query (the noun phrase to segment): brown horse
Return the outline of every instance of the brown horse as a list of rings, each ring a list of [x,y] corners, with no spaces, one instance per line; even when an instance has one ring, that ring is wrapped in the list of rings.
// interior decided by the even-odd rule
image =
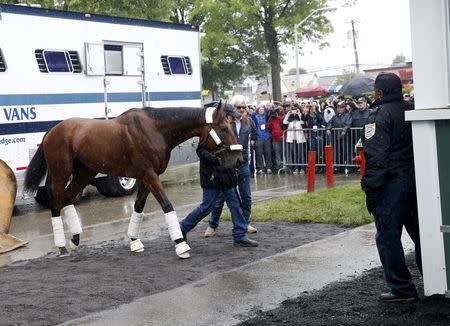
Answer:
[[[73,118],[63,121],[51,129],[44,137],[41,145],[29,164],[25,180],[25,192],[30,193],[35,192],[47,171],[51,187],[51,209],[55,246],[59,248],[61,257],[68,254],[61,215],[61,209],[70,231],[73,236],[69,244],[72,249],[76,249],[80,241],[81,225],[72,200],[93,180],[97,173],[135,178],[140,181],[136,199],[128,230],[131,241],[130,247],[132,251],[139,252],[145,250],[139,238],[139,231],[142,220],[142,212],[150,191],[162,207],[171,238],[174,242],[177,255],[182,258],[188,258],[190,248],[185,241],[180,229],[177,216],[163,189],[159,176],[166,170],[172,148],[195,136],[199,136],[209,149],[216,153],[223,167],[232,167],[242,161],[241,145],[238,144],[224,111],[226,104],[219,103],[216,107],[203,108],[153,108],[131,109],[111,120],[102,120]]]

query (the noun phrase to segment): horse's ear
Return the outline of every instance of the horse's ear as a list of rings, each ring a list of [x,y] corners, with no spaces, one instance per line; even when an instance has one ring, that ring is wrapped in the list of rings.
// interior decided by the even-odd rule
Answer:
[[[224,112],[226,107],[226,103],[225,101],[225,105],[221,98],[218,104],[217,103],[217,108],[215,117],[216,121],[221,121],[223,116],[225,116],[221,113]]]

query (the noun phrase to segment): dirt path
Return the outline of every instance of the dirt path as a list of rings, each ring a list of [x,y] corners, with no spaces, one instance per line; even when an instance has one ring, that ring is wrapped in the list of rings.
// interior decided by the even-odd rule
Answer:
[[[142,239],[147,249],[141,254],[130,254],[126,240],[101,243],[95,246],[85,246],[69,258],[57,259],[50,255],[42,258],[14,263],[6,267],[0,268],[0,325],[51,325],[124,304],[139,298],[177,287],[201,279],[214,272],[222,272],[298,246],[336,234],[348,228],[342,226],[313,224],[265,223],[255,224],[259,231],[253,238],[260,242],[259,248],[235,248],[232,243],[230,222],[224,222],[215,238],[205,239],[203,235],[206,224],[199,225],[195,230],[188,234],[188,239],[193,250],[190,260],[179,260],[174,253],[174,249],[165,229],[152,233],[146,233]]]

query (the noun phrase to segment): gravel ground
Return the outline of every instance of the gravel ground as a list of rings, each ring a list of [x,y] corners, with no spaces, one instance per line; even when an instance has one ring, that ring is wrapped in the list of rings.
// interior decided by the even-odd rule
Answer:
[[[241,326],[266,325],[306,325],[310,326],[327,325],[401,325],[446,326],[450,325],[450,300],[442,296],[423,297],[423,286],[422,279],[411,255],[407,260],[419,293],[419,301],[412,303],[383,303],[378,301],[378,294],[386,291],[383,272],[381,268],[372,269],[354,280],[331,284],[319,291],[301,296],[295,299],[285,301],[279,308],[266,312],[258,312],[256,317],[240,324]]]

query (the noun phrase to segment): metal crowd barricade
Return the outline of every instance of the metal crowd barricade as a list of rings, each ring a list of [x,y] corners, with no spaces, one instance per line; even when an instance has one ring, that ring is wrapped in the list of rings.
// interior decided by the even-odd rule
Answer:
[[[325,167],[325,145],[331,145],[333,149],[333,163],[334,167],[351,168],[359,167],[352,159],[356,156],[355,151],[355,145],[358,141],[361,135],[362,128],[349,128],[344,136],[342,133],[344,129],[340,128],[331,129],[329,134],[325,128],[305,128],[301,130],[286,129],[283,133],[283,170],[288,170],[292,171],[296,169],[301,169],[307,166],[308,151],[316,151],[316,166]],[[305,142],[298,143],[294,141],[290,142],[286,141],[295,138],[303,140],[302,137],[298,137],[298,133],[303,133]],[[291,137],[287,137],[288,133],[292,133]]]

